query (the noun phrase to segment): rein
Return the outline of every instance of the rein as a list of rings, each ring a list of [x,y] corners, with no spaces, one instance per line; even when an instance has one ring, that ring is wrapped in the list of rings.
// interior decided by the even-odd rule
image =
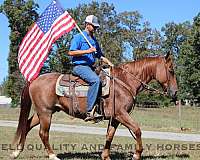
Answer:
[[[129,86],[121,80],[118,78],[114,76],[109,75],[106,71],[105,73],[105,70],[101,69],[101,71],[103,71],[106,76],[113,80],[113,88],[114,86],[114,82],[115,84],[114,80],[116,80],[129,91],[133,98],[135,99],[135,96],[132,92],[130,88],[130,86]]]
[[[161,92],[160,90],[156,89],[145,83],[140,79],[136,77],[136,76],[125,69],[120,67],[120,69],[121,69],[127,73],[132,77],[142,84],[143,86],[146,90],[154,91],[154,92],[165,96],[169,96],[164,92],[163,91]]]
[[[108,123],[107,130],[107,134],[109,130],[109,128],[111,125],[113,118],[114,116],[115,118],[115,90],[114,92],[115,85],[115,81],[117,81],[129,91],[133,98],[134,100],[135,98],[135,96],[132,92],[129,86],[125,83],[113,75],[112,76],[107,73],[106,71],[101,68],[101,72],[102,70],[104,74],[111,79],[113,83],[112,86],[113,90],[112,92],[113,98],[112,111],[111,116]],[[134,135],[133,134],[130,129],[129,130],[131,134],[134,138],[135,139],[136,139]]]
[[[135,99],[135,94],[134,96],[128,85],[113,75],[113,76],[108,75],[107,72],[106,72],[102,69],[101,69],[107,77],[108,76],[111,80],[112,78],[113,84],[113,100],[112,113],[110,118],[109,121],[107,128],[107,134],[109,130],[109,128],[111,125],[113,118],[115,115],[115,95],[114,90],[115,84],[115,80],[119,80],[117,81],[121,83],[120,84],[126,88],[131,94],[134,99]],[[159,94],[166,96],[169,96],[164,92],[159,91],[161,90],[156,89],[145,83],[140,79],[136,77],[136,76],[125,69],[120,67],[120,69],[121,69],[135,79],[142,84],[145,89],[148,90],[153,91]],[[132,130],[129,130],[134,139],[136,139],[132,132],[130,131]],[[167,77],[168,79],[168,76]]]

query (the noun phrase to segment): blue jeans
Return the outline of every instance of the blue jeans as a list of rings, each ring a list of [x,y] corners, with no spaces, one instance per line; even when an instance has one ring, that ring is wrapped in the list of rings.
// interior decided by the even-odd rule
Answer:
[[[73,74],[77,75],[78,76],[88,83],[90,85],[87,96],[87,102],[88,106],[87,111],[90,112],[93,108],[95,104],[98,94],[100,85],[100,79],[98,75],[91,69],[91,67],[83,65],[78,65],[73,68]]]

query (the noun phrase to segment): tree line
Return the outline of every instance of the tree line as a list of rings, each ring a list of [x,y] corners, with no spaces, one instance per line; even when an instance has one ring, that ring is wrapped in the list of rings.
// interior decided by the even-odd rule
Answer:
[[[125,62],[139,59],[148,56],[164,55],[170,50],[172,51],[176,68],[175,70],[177,77],[179,89],[179,98],[183,100],[187,99],[199,105],[200,99],[200,19],[200,12],[193,18],[192,22],[186,21],[181,23],[167,22],[160,31],[151,27],[149,21],[143,21],[143,16],[137,11],[128,11],[117,13],[114,5],[106,2],[101,2],[101,3],[93,1],[93,2],[86,4],[81,4],[74,8],[68,8],[67,10],[81,28],[84,29],[84,20],[87,15],[92,14],[97,15],[101,26],[98,30],[98,34],[95,35],[99,41],[104,54],[108,58],[116,65]],[[37,11],[40,6],[32,0],[5,0],[0,7],[0,13],[5,15],[7,18],[9,23],[9,27],[11,31],[9,37],[10,41],[8,61],[8,76],[3,83],[1,87],[4,90],[2,92],[12,98],[12,106],[17,106],[20,101],[20,94],[25,81],[18,68],[17,57],[20,43],[32,24],[36,21],[39,16]],[[69,33],[62,36],[53,46],[49,54],[49,56],[42,69],[40,74],[51,72],[69,73],[71,69],[70,57],[67,54],[70,44],[72,38],[78,31],[74,29]],[[156,102],[160,105],[165,106],[170,105],[170,100],[165,97],[145,91],[140,94],[138,98],[138,102],[144,102],[149,101]],[[159,88],[159,86],[155,83],[151,83],[153,87]]]

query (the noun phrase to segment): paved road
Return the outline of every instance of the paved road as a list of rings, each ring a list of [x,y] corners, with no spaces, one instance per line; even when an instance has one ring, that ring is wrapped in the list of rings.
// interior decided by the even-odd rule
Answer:
[[[142,131],[142,138],[152,139],[171,140],[176,141],[195,142],[200,142],[200,134],[188,134],[178,133],[166,132],[148,131]],[[52,124],[51,127],[51,131],[65,132],[70,133],[76,133],[102,135],[106,135],[106,128],[93,127],[85,126],[68,125],[60,124]],[[5,127],[17,127],[17,121],[10,121],[0,120],[0,126]],[[117,129],[116,136],[131,137],[130,132],[127,130],[129,129]],[[37,129],[39,128],[37,127],[36,127]]]

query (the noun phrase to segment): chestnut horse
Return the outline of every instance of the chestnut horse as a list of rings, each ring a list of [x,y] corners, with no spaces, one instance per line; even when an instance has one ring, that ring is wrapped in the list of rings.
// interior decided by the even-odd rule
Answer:
[[[135,151],[133,158],[137,160],[141,159],[141,155],[143,150],[141,135],[141,130],[136,121],[131,118],[129,114],[132,109],[135,102],[135,96],[144,89],[144,84],[148,84],[153,79],[157,80],[162,87],[164,92],[166,92],[174,99],[176,98],[177,88],[176,76],[174,75],[173,64],[170,53],[163,57],[160,56],[156,57],[147,57],[138,61],[128,62],[113,68],[112,67],[111,74],[114,78],[114,85],[112,85],[113,81],[111,81],[110,91],[110,95],[104,98],[104,107],[105,119],[112,117],[107,133],[105,146],[101,156],[103,160],[110,160],[110,148],[116,129],[120,123],[127,127],[135,135],[136,145]],[[29,85],[25,86],[21,96],[21,108],[18,127],[15,135],[14,142],[18,147],[11,155],[12,158],[17,158],[24,147],[25,140],[28,133],[32,128],[39,124],[40,124],[39,135],[45,147],[49,157],[49,159],[60,160],[55,154],[49,143],[49,131],[51,123],[52,114],[57,111],[61,110],[69,114],[70,108],[70,99],[63,97],[57,96],[55,91],[56,82],[61,73],[49,73],[40,76]],[[79,99],[80,109],[81,112],[86,112],[86,98]],[[32,103],[35,108],[35,112],[32,117],[28,119]],[[84,116],[78,118],[85,118]],[[114,100],[114,94],[116,98]]]

